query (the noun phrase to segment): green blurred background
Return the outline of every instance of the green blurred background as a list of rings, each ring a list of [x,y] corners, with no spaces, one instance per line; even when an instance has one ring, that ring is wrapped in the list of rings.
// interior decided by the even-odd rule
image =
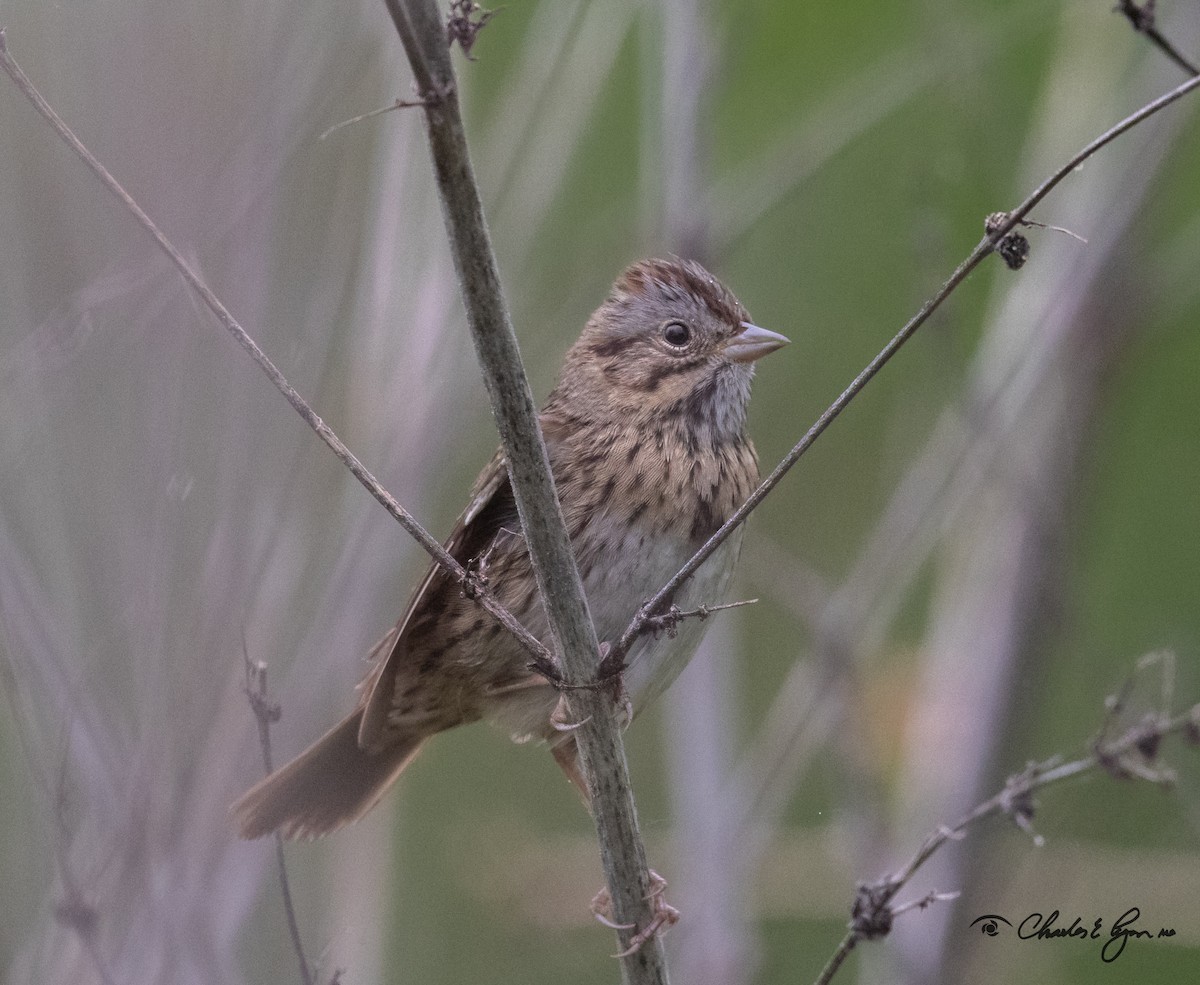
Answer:
[[[1129,697],[1109,727],[1200,700],[1200,407],[1200,109],[1194,95],[1091,159],[1033,214],[1089,240],[1034,228],[1024,270],[987,262],[853,404],[755,515],[732,596],[762,601],[714,620],[705,648],[669,695],[626,734],[643,832],[684,918],[666,939],[677,982],[770,984],[812,981],[843,934],[855,885],[903,865],[931,829],[955,819],[1034,757],[1083,755],[1105,719],[1104,702],[1133,673]],[[284,715],[272,733],[278,760],[295,753],[349,708],[365,652],[394,620],[425,563],[420,551],[331,457],[190,294],[140,231],[6,82],[0,96],[0,680],[7,702],[0,729],[0,967],[10,982],[296,982],[269,844],[235,841],[225,806],[262,772],[255,727],[241,691],[243,651],[266,663]],[[1102,0],[859,4],[515,1],[487,26],[467,63],[456,51],[474,158],[534,392],[547,393],[562,355],[623,264],[662,251],[697,255],[737,292],[757,321],[794,341],[760,367],[750,420],[764,466],[771,466],[979,240],[987,213],[1012,206],[1089,139],[1184,77]],[[158,222],[294,383],[383,482],[434,534],[445,534],[496,441],[457,299],[419,117],[411,111],[373,118],[317,139],[329,126],[413,92],[383,4],[0,2],[9,47],[52,104]],[[547,755],[478,726],[440,736],[370,818],[326,841],[288,849],[308,954],[349,983],[617,981],[612,938],[587,912],[601,877],[589,819]],[[903,916],[888,941],[859,947],[838,982],[1185,982],[1200,973],[1200,759],[1176,738],[1161,753],[1178,774],[1174,790],[1095,775],[1041,792],[1034,824],[1046,844],[995,818],[947,849],[900,897],[961,889],[961,900]],[[1171,940],[1132,941],[1116,963],[1102,963],[1099,942],[983,937],[974,917],[1053,911],[1107,926],[1133,905]],[[1184,52],[1200,58],[1200,8],[1163,0],[1158,25]],[[1136,671],[1142,654],[1175,652]]]

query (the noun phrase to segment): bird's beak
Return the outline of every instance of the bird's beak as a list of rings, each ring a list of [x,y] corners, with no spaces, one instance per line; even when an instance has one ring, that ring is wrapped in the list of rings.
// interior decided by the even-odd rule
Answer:
[[[734,362],[748,363],[753,362],[789,343],[789,339],[782,335],[746,322],[741,322],[741,331],[726,344],[725,355]]]

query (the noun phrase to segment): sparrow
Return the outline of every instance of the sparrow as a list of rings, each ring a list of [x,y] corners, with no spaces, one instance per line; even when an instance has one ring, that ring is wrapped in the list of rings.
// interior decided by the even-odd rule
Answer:
[[[539,416],[560,503],[599,641],[615,642],[646,599],[657,592],[752,492],[758,481],[757,455],[745,427],[755,361],[789,342],[784,336],[756,326],[734,294],[694,260],[645,259],[624,270],[565,357],[563,369]],[[435,563],[417,587],[402,618],[376,646],[354,710],[300,755],[249,790],[231,808],[240,835],[251,839],[277,831],[289,839],[324,835],[360,818],[376,804],[432,736],[458,725],[486,719],[520,742],[542,741],[587,802],[575,745],[557,683],[531,668],[528,652]],[[480,476],[445,545],[539,639],[553,648],[503,456],[498,451]],[[696,649],[705,624],[688,618],[671,633],[643,633],[629,651],[622,680],[634,716],[673,683]],[[673,603],[684,611],[721,602],[741,547],[740,526],[676,593]]]

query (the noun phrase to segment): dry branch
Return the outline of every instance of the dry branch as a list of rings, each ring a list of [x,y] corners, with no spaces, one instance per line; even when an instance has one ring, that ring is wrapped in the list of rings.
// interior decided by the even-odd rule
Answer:
[[[297,412],[356,478],[417,541],[435,561],[447,571],[536,658],[544,659],[549,655],[544,646],[450,555],[382,485],[290,384],[281,372],[147,214],[78,138],[40,94],[8,51],[5,31],[0,27],[0,66],[63,140],[134,216],[176,267],[189,285]]]
[[[988,216],[985,236],[943,285],[899,331],[825,411],[752,494],[657,594],[645,603],[627,627],[609,655],[612,660],[621,660],[643,630],[648,620],[668,606],[680,586],[699,568],[766,497],[853,399],[983,260],[992,253],[1043,199],[1068,175],[1095,153],[1122,134],[1200,86],[1200,77],[1193,77],[1126,117],[1087,145],[1033,191],[1019,206],[1007,213],[994,213]]]
[[[1200,703],[1174,716],[1151,714],[1111,740],[1105,738],[1109,720],[1088,756],[1064,764],[1059,756],[1027,765],[1024,770],[1007,778],[1004,788],[949,826],[942,826],[931,832],[907,864],[896,873],[858,887],[853,908],[854,915],[849,930],[816,980],[816,985],[827,985],[859,941],[886,936],[895,914],[912,906],[892,907],[892,900],[917,872],[945,843],[962,839],[973,824],[991,815],[1006,814],[1040,846],[1041,840],[1031,827],[1036,808],[1033,791],[1100,768],[1119,779],[1143,779],[1161,784],[1170,782],[1171,773],[1155,764],[1163,738],[1179,732],[1191,746],[1200,745]]]

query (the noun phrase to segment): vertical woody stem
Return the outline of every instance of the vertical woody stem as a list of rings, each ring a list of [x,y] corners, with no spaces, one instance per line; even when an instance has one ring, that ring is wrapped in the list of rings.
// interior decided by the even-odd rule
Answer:
[[[466,142],[444,23],[433,0],[385,0],[417,81],[423,103],[438,190],[472,336],[499,431],[523,528],[566,682],[580,685],[593,679],[599,647],[555,491],[535,407],[504,298]],[[568,691],[572,719],[584,724],[574,732],[589,791],[615,923],[633,925],[618,932],[623,952],[638,928],[644,928],[652,918],[645,853],[638,826],[621,734],[609,698],[599,691],[576,689]],[[623,978],[630,985],[667,983],[665,956],[659,940],[655,939],[622,960]]]

